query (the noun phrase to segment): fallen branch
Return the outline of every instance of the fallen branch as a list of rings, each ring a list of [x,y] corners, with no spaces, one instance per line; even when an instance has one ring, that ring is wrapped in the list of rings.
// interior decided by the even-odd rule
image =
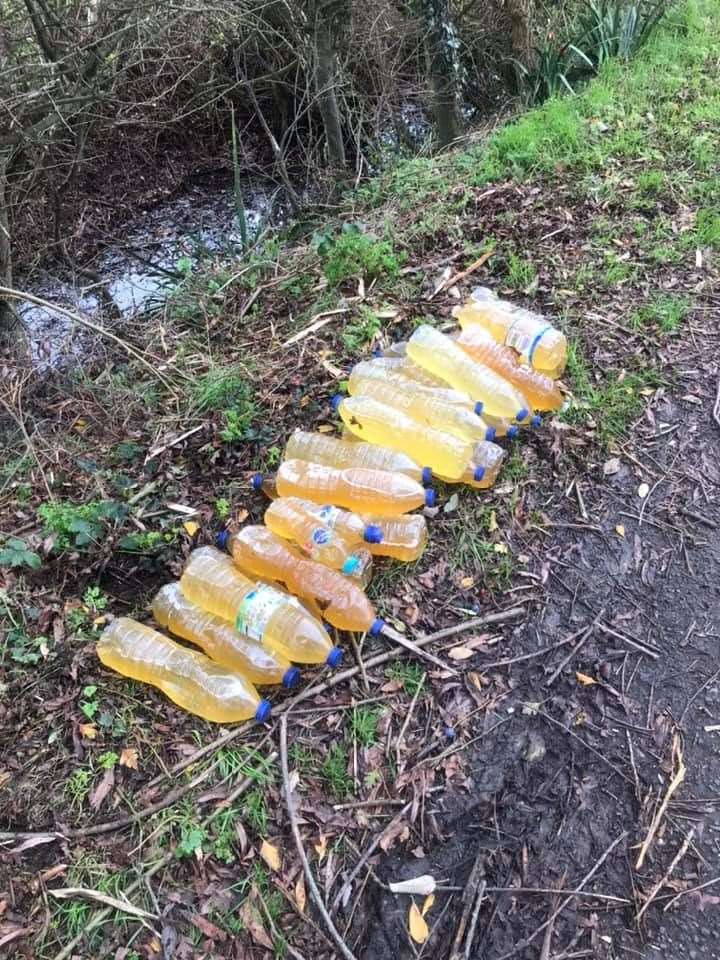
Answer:
[[[666,913],[668,909],[682,897],[699,891],[716,884],[720,881],[720,876],[717,876],[703,883],[681,891],[670,899],[663,909]]]
[[[468,960],[469,955],[478,915],[485,888],[484,871],[486,855],[486,850],[481,846],[477,853],[461,899],[463,909],[454,938],[450,960]],[[472,909],[477,903],[477,913]],[[472,923],[469,930],[468,923]]]
[[[678,763],[678,768],[669,786],[665,796],[652,822],[646,838],[643,843],[635,865],[636,870],[641,869],[655,835],[672,796],[684,780],[686,772],[678,736],[676,732],[673,742],[673,757],[677,757]]]
[[[460,282],[479,269],[494,254],[494,248],[491,248],[474,261],[468,268],[453,275],[440,283],[430,295],[428,298],[429,301],[433,299],[444,290],[449,288]]]
[[[300,832],[293,800],[288,768],[287,745],[287,715],[282,715],[280,722],[280,752],[281,770],[287,811],[294,840],[302,864],[310,895],[319,911],[332,938],[345,960],[356,960],[356,956],[352,953],[336,928],[325,906],[311,870]]]
[[[571,651],[564,658],[552,674],[545,682],[545,686],[551,686],[560,674],[564,668],[582,647],[592,634],[598,623],[604,614],[606,608],[603,608],[586,628],[584,628],[578,641]]]
[[[396,643],[418,656],[437,666],[444,671],[449,673],[454,676],[457,676],[457,671],[448,664],[429,652],[423,650],[414,642],[409,639],[399,632],[385,625],[380,633],[392,640]]]

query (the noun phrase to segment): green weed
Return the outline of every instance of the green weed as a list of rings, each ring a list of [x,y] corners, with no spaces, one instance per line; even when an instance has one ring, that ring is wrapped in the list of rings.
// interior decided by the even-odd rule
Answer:
[[[230,503],[228,499],[224,498],[218,498],[215,500],[214,507],[215,513],[219,519],[226,519],[230,513]]]
[[[167,531],[145,531],[129,534],[121,538],[118,544],[120,550],[131,553],[155,553],[161,549],[175,543],[178,536],[178,528]]]
[[[520,290],[524,290],[530,287],[537,278],[537,272],[536,268],[532,262],[522,259],[512,252],[507,259],[507,274],[509,283],[515,288]]]
[[[690,309],[690,305],[686,298],[668,296],[659,296],[653,301],[641,307],[632,314],[629,319],[629,324],[636,329],[640,329],[650,326],[656,326],[664,333],[671,334],[677,332]]]
[[[127,514],[127,506],[110,501],[76,504],[69,502],[50,501],[41,504],[38,508],[38,515],[43,522],[43,536],[53,538],[53,549],[61,551],[73,548],[83,548],[100,539],[105,531],[107,523],[111,521],[121,521]]]
[[[268,813],[265,798],[265,794],[263,790],[259,788],[248,791],[243,800],[242,806],[243,816],[258,835],[263,836],[267,833]]]
[[[328,751],[320,767],[321,775],[331,793],[338,799],[344,799],[352,793],[352,780],[347,771],[348,758],[345,746],[339,743],[334,743]]]
[[[350,716],[350,736],[364,747],[371,747],[377,740],[377,730],[380,713],[379,710],[365,707],[355,707]]]
[[[409,696],[414,696],[420,688],[424,672],[422,668],[419,664],[401,662],[400,660],[389,665],[385,670],[385,677],[389,680],[398,680],[402,683],[404,692]]]
[[[92,774],[90,770],[85,768],[80,768],[72,773],[66,780],[64,789],[72,807],[77,809],[81,808],[89,792],[92,780]]]
[[[698,210],[696,218],[696,232],[697,242],[702,246],[708,246],[716,249],[720,249],[720,211],[713,208],[702,208]]]
[[[657,170],[648,170],[639,175],[636,182],[638,190],[643,193],[652,196],[656,196],[660,194],[664,187],[664,172]]]
[[[391,278],[397,276],[404,256],[395,253],[389,240],[379,240],[363,232],[357,224],[345,223],[339,235],[334,237],[326,232],[316,237],[315,247],[322,261],[325,275],[331,285],[336,286],[347,280],[360,277],[370,280],[380,277]]]
[[[348,353],[356,353],[361,351],[371,342],[375,335],[381,328],[381,320],[373,311],[362,306],[360,310],[361,316],[359,320],[347,324],[340,333],[341,342]]]
[[[41,565],[41,560],[39,555],[34,551],[28,549],[25,541],[15,537],[9,537],[0,549],[0,566],[4,566],[12,568],[18,568],[27,567],[30,569],[38,569]]]
[[[97,698],[97,686],[93,685],[86,685],[82,691],[83,698],[79,703],[80,708],[86,719],[91,720],[95,717],[99,709],[99,704]]]

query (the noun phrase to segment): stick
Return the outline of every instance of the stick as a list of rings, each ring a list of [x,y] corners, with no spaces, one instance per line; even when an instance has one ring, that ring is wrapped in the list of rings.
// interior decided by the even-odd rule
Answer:
[[[606,608],[603,608],[589,625],[584,630],[577,643],[562,661],[553,673],[545,682],[545,686],[551,686],[560,674],[564,668],[581,648],[592,634],[599,621],[604,614]]]
[[[382,634],[418,656],[427,660],[440,668],[446,672],[450,672],[452,675],[457,676],[457,671],[434,655],[421,649],[416,643],[407,638],[399,632],[385,625],[381,631]]]
[[[78,323],[111,340],[141,363],[173,393],[172,385],[159,373],[157,366],[153,366],[140,352],[116,335],[83,316],[37,296],[8,287],[0,286],[0,295],[15,300],[26,301],[53,311],[62,315],[73,321]],[[164,362],[159,358],[153,358],[157,365]]]
[[[450,960],[461,960],[468,957],[466,933],[476,899],[482,899],[485,885],[483,878],[486,850],[482,847],[478,851],[461,899],[463,908],[454,939]]]
[[[584,887],[598,871],[610,854],[627,835],[626,830],[612,842],[589,872],[584,877],[570,895],[565,898],[557,909],[553,911],[549,918],[526,940],[520,942],[512,950],[496,959],[498,960],[507,960],[523,950],[559,916],[569,904],[574,896],[582,892]]]
[[[343,956],[347,960],[357,960],[345,943],[335,926],[325,906],[311,870],[309,862],[302,841],[292,797],[289,777],[287,751],[287,715],[282,715],[280,722],[280,752],[281,768],[286,804],[292,832],[295,843],[303,868],[310,894],[320,913],[332,938]]]
[[[720,380],[719,378],[718,383],[716,398],[713,410],[713,418],[716,424],[720,427]]]
[[[664,875],[653,888],[650,894],[637,914],[636,919],[638,923],[657,894],[662,887],[667,881],[675,868],[685,854],[693,838],[695,831],[695,827],[691,828],[681,846]]]
[[[684,764],[678,736],[676,733],[673,742],[673,753],[678,759],[678,769],[671,782],[664,798],[652,822],[646,838],[643,843],[635,865],[636,870],[641,869],[652,842],[659,827],[662,818],[673,794],[685,779],[686,769]]]
[[[77,887],[68,888],[48,889],[50,895],[59,899],[67,899],[75,897],[79,897],[102,903],[111,908],[139,918],[157,920],[158,916],[117,898],[113,897],[92,889]]]
[[[615,773],[628,783],[634,783],[631,779],[615,766],[601,753],[572,731],[559,721],[542,711],[538,711],[538,716],[559,727],[563,730],[570,736],[575,739],[587,750],[591,752],[601,760]]]
[[[461,624],[419,637],[415,642],[419,648],[434,642],[486,624],[504,622],[517,619],[525,613],[525,607],[515,607],[507,610],[472,619]],[[205,756],[214,752],[248,732],[255,725],[251,721],[222,734],[217,739],[202,747],[193,754],[174,765],[168,772],[161,773],[148,784],[146,789],[156,786],[170,775],[175,775]],[[359,667],[353,667],[336,674],[328,680],[314,685],[287,701],[276,711],[275,716],[281,716],[303,700],[320,694],[333,687],[350,679],[360,673]],[[400,657],[403,649],[395,649],[369,659],[365,663],[366,669],[384,664]]]
[[[336,316],[348,313],[351,308],[347,307],[319,313],[315,316],[310,324],[302,330],[288,338],[282,345],[284,349],[298,342],[307,336],[325,326]],[[0,288],[1,293],[3,288]]]
[[[494,252],[494,248],[485,252],[466,269],[457,273],[440,283],[428,298],[430,301],[441,292],[459,282],[476,271],[491,257]]]
[[[680,892],[676,895],[667,903],[663,909],[665,913],[677,900],[686,895],[703,889],[720,882],[720,876],[719,876],[683,891]]]
[[[602,623],[598,623],[598,628],[601,632],[617,639],[646,656],[656,660],[659,655],[653,647],[641,641],[635,640]]]

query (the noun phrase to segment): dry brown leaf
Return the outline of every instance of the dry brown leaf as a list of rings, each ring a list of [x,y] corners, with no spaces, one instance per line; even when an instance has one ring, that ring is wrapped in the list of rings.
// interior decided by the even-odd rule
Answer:
[[[112,768],[105,770],[103,777],[91,793],[89,797],[89,804],[93,810],[97,810],[101,805],[113,788],[115,783],[115,777],[114,770]]]
[[[260,849],[260,856],[271,869],[276,872],[280,871],[281,867],[281,861],[280,854],[277,848],[264,839]]]
[[[475,655],[475,651],[464,646],[459,646],[449,649],[448,656],[451,660],[460,661],[468,659]]]
[[[576,672],[575,676],[578,683],[582,685],[593,685],[597,683],[597,680],[592,677],[580,672]]]
[[[473,577],[467,576],[460,579],[460,587],[467,589],[473,587],[475,582]]]
[[[227,938],[227,934],[221,929],[200,914],[195,914],[189,917],[189,921],[194,926],[206,937],[213,941],[225,942]]]
[[[603,475],[608,476],[618,473],[621,467],[621,461],[617,456],[606,461],[603,465]]]
[[[330,424],[321,424],[316,427],[317,432],[322,433],[329,433],[334,432],[334,426]]]
[[[255,942],[269,950],[273,950],[273,944],[264,927],[258,908],[255,906],[250,897],[247,897],[238,911],[238,917]]]
[[[237,523],[243,523],[247,519],[249,515],[249,511],[245,508],[241,508],[237,511],[236,518]]]
[[[97,728],[95,724],[89,723],[87,724],[79,724],[79,730],[81,737],[91,740],[96,739],[97,735]]]
[[[321,834],[318,843],[313,846],[318,856],[318,859],[321,864],[325,856],[327,851],[327,838]]]
[[[200,528],[198,523],[194,521],[187,521],[183,523],[183,527],[189,536],[192,537],[198,532]]]
[[[470,672],[466,675],[471,684],[478,690],[482,690],[483,688],[482,679],[481,675],[476,672]]]
[[[132,747],[125,747],[121,752],[119,760],[119,764],[130,769],[138,770],[138,754],[136,749]]]
[[[300,913],[304,914],[306,903],[306,898],[304,874],[301,872],[295,885],[294,892],[296,904]]]
[[[410,907],[408,921],[409,932],[413,941],[419,944],[423,944],[427,939],[429,935],[429,929],[426,922],[416,904],[413,902]]]
[[[428,912],[432,907],[435,901],[435,897],[434,893],[429,893],[426,897],[423,904],[421,912],[424,918]]]

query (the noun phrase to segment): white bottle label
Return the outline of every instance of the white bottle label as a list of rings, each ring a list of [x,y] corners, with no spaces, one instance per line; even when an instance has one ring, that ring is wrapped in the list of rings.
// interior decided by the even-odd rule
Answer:
[[[261,642],[266,627],[271,617],[279,607],[289,602],[291,598],[279,592],[269,585],[261,585],[244,596],[238,612],[235,625],[237,630],[256,641]]]
[[[534,352],[543,336],[548,330],[552,329],[551,325],[541,326],[535,322],[528,331],[520,326],[523,319],[535,319],[531,317],[529,318],[520,313],[509,328],[504,343],[515,350],[525,361],[531,365]]]
[[[331,529],[334,528],[340,515],[340,509],[330,505],[326,505],[321,507],[318,515],[324,524]]]

